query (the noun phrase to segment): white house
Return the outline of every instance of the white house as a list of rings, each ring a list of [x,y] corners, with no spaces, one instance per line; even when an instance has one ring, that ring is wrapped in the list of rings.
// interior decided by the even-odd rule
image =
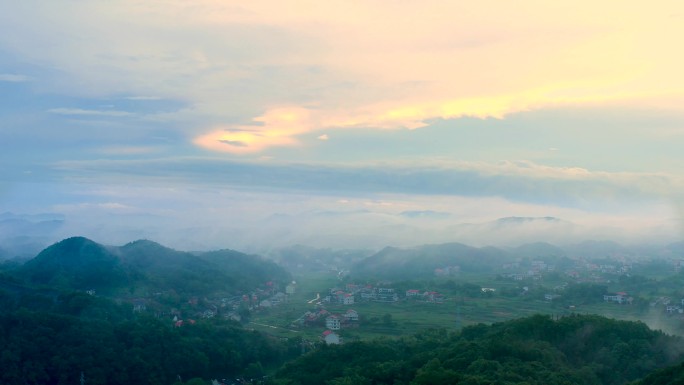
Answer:
[[[342,315],[346,321],[357,321],[359,320],[359,316],[357,312],[356,311],[352,309],[348,309],[346,313]]]
[[[623,292],[619,292],[614,295],[604,295],[603,297],[604,301],[609,302],[614,302],[619,304],[623,304],[625,303],[630,304],[634,301],[632,297],[628,297],[627,293]]]
[[[339,335],[330,330],[325,330],[327,331],[323,332],[322,337],[323,341],[328,345],[335,344],[340,344],[341,342]]]
[[[342,304],[347,305],[355,304],[354,303],[354,296],[351,294],[348,293],[344,295],[342,299]]]
[[[341,326],[341,321],[339,317],[335,315],[331,315],[326,318],[326,328],[330,329],[331,330],[340,330]]]

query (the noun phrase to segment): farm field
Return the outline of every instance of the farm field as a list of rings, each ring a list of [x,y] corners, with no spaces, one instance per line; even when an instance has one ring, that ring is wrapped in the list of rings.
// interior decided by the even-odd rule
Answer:
[[[459,295],[451,296],[447,294],[443,303],[430,303],[402,298],[396,303],[358,302],[352,305],[326,303],[322,305],[329,313],[340,314],[351,308],[357,311],[361,318],[360,327],[340,330],[340,334],[346,341],[406,335],[430,328],[444,328],[455,331],[465,326],[481,323],[494,323],[536,314],[546,314],[554,316],[561,316],[573,313],[598,314],[617,319],[642,321],[652,327],[673,334],[681,334],[681,316],[667,316],[653,309],[645,309],[635,306],[600,302],[576,307],[572,310],[550,301],[521,297],[506,297],[498,295],[471,297]],[[312,273],[297,278],[297,291],[289,297],[288,303],[255,312],[248,327],[279,337],[300,337],[310,340],[317,340],[326,326],[297,327],[292,324],[307,311],[316,311],[319,300],[314,299],[326,296],[329,288],[341,285],[332,273]],[[494,280],[491,276],[471,275],[457,278],[458,283],[470,283],[499,290],[515,285],[509,281]],[[554,285],[552,281],[544,285]]]

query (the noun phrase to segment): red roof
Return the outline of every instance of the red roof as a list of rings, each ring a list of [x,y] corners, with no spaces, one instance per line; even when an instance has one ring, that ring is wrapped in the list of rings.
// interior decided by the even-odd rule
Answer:
[[[331,330],[327,330],[323,332],[323,336],[325,336],[329,335],[333,333]]]

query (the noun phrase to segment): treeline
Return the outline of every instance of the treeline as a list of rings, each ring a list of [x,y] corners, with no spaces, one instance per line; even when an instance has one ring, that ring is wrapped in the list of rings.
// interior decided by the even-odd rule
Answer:
[[[541,385],[570,384],[622,384],[641,378],[654,370],[682,359],[681,340],[650,329],[642,323],[612,320],[598,316],[570,316],[556,320],[540,315],[488,326],[482,325],[466,327],[460,333],[450,334],[443,330],[434,330],[395,340],[379,340],[326,347],[291,362],[278,372],[274,382],[278,385],[300,385],[385,384],[402,385],[477,384],[537,384]]]
[[[173,322],[134,314],[128,309],[109,301],[79,293],[61,294],[56,299],[44,298],[42,303],[21,301],[17,309],[0,311],[0,384],[78,384],[82,373],[87,384],[133,384],[137,383],[167,385],[193,378],[235,378],[250,370],[257,373],[264,367],[276,367],[300,354],[300,341],[285,342],[270,338],[257,332],[244,330],[239,324],[226,321],[201,320],[193,324],[187,323],[182,327],[174,327]],[[5,293],[3,303],[7,305],[13,302]],[[43,310],[32,310],[34,306]]]

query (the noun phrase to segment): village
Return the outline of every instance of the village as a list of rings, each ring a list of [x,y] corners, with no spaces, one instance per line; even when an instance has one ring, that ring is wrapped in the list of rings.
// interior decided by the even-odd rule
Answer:
[[[638,318],[647,306],[650,318],[654,312],[669,317],[680,317],[679,323],[684,324],[684,293],[675,288],[669,292],[663,288],[657,293],[640,290],[629,282],[650,269],[649,265],[617,258],[609,263],[579,259],[568,265],[560,266],[540,260],[526,260],[503,264],[496,275],[475,275],[465,272],[457,265],[445,266],[434,269],[434,277],[428,282],[416,281],[413,288],[406,282],[379,281],[374,283],[354,283],[338,269],[319,274],[329,287],[316,287],[304,276],[286,284],[265,281],[257,290],[230,296],[211,298],[190,297],[184,300],[169,293],[159,293],[127,299],[135,313],[150,313],[158,318],[167,319],[177,327],[192,325],[199,320],[218,319],[237,322],[272,333],[279,329],[285,335],[302,334],[326,344],[339,344],[345,342],[345,334],[361,338],[366,333],[401,333],[404,328],[422,326],[419,318],[425,314],[434,316],[424,326],[439,326],[441,321],[447,320],[445,326],[496,321],[500,315],[512,316],[527,312],[601,312]],[[571,294],[578,287],[604,288],[587,298]],[[678,271],[682,263],[675,261],[669,264],[670,271]],[[514,311],[497,311],[497,306],[502,308],[517,307]],[[628,306],[622,309],[606,307],[610,305]]]

